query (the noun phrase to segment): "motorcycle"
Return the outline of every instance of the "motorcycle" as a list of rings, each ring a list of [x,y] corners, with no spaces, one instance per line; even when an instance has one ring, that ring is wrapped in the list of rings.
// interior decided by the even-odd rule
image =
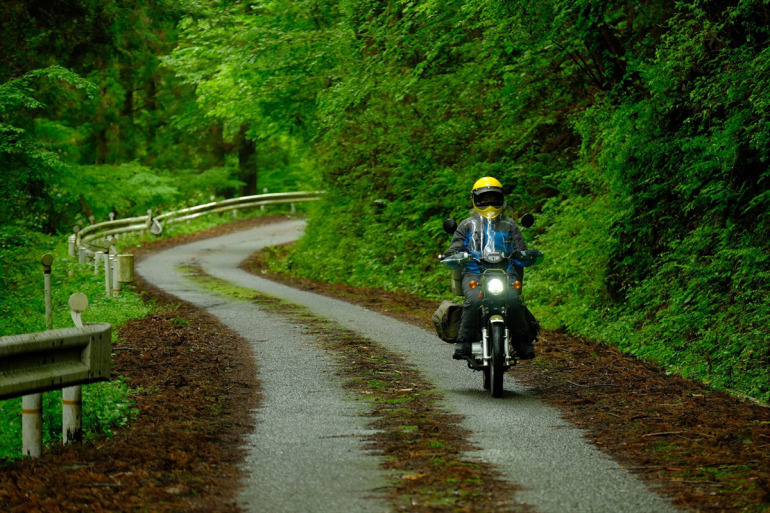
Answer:
[[[470,262],[476,262],[482,270],[479,283],[471,282],[471,288],[478,288],[481,301],[480,315],[481,341],[472,343],[472,355],[466,358],[468,367],[483,374],[483,386],[495,399],[503,395],[503,376],[505,372],[516,365],[518,361],[511,337],[510,321],[507,310],[507,306],[512,298],[519,298],[522,291],[522,284],[514,266],[522,268],[540,263],[544,257],[543,253],[535,249],[507,253],[491,244],[484,247],[482,243],[478,256],[465,252],[456,253],[450,256],[439,255],[440,262],[453,272],[453,293],[463,296],[462,288],[458,281],[463,268]],[[447,219],[444,223],[443,229],[451,235],[458,229],[455,220]],[[527,214],[521,220],[520,225],[527,229],[534,224],[534,216]]]

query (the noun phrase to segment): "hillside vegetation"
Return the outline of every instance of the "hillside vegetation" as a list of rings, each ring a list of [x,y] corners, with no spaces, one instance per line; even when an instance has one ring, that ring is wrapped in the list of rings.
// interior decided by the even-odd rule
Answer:
[[[546,325],[612,344],[688,376],[770,400],[768,315],[770,106],[770,6],[766,0],[707,1],[609,0],[321,0],[69,2],[67,10],[52,10],[36,2],[11,0],[0,7],[2,42],[14,48],[0,64],[0,189],[8,200],[0,213],[3,256],[35,242],[33,232],[65,234],[73,223],[114,210],[122,214],[262,190],[323,189],[327,195],[311,212],[306,236],[281,264],[292,272],[332,281],[406,291],[432,298],[447,297],[448,280],[435,257],[449,245],[440,222],[468,215],[470,186],[486,174],[503,181],[513,217],[532,211],[538,220],[526,239],[547,254],[547,263],[527,273],[525,298]],[[24,274],[4,274],[0,290],[12,290]]]

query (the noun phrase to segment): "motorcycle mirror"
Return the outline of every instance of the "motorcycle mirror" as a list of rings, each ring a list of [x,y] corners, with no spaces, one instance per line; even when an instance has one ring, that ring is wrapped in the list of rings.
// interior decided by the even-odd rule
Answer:
[[[534,225],[534,223],[535,219],[533,215],[529,213],[527,213],[522,217],[520,222],[521,224],[524,228],[529,228]]]
[[[443,223],[443,228],[446,233],[450,234],[454,234],[454,233],[457,229],[457,224],[454,220],[450,218],[451,219],[446,219]]]

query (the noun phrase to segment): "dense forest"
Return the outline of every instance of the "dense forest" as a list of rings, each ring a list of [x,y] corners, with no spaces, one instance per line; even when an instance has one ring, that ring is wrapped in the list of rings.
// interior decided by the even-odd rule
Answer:
[[[288,271],[325,280],[406,291],[432,298],[448,296],[448,280],[435,258],[450,242],[441,229],[443,219],[468,215],[470,186],[481,176],[493,175],[505,184],[512,217],[533,211],[538,222],[525,236],[548,256],[545,264],[527,273],[525,299],[546,325],[614,345],[721,388],[732,388],[765,401],[770,400],[770,353],[768,283],[770,275],[770,2],[766,0],[441,0],[182,0],[73,0],[65,4],[30,0],[7,0],[0,7],[0,163],[3,206],[0,212],[0,294],[14,290],[25,275],[19,259],[22,249],[70,232],[73,224],[105,219],[110,210],[122,216],[261,191],[323,189],[327,194],[309,213],[307,235],[281,263]]]

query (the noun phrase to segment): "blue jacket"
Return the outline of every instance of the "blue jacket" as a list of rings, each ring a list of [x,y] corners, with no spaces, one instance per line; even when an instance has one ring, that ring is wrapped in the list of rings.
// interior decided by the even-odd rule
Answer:
[[[485,251],[501,251],[508,255],[515,251],[522,251],[527,248],[521,231],[515,222],[510,218],[502,215],[492,219],[487,219],[475,212],[472,216],[462,221],[458,226],[447,254],[452,254],[458,252],[467,252],[477,258],[481,258]],[[465,272],[479,273],[484,270],[481,265],[474,261],[470,261],[465,268]],[[508,270],[514,266],[511,262]]]

